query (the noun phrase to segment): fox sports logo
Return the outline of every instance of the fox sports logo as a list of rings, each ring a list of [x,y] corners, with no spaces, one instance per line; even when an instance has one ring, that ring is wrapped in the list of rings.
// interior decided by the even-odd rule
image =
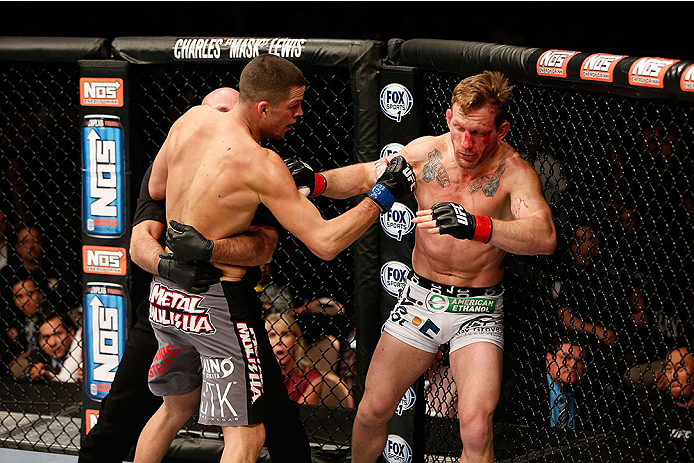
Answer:
[[[382,286],[385,291],[392,296],[398,298],[405,285],[405,279],[410,270],[408,266],[398,261],[389,261],[382,266],[380,274]]]
[[[398,122],[411,111],[413,104],[413,97],[409,90],[403,85],[396,83],[387,84],[381,91],[380,96],[380,105],[383,112],[388,118]]]
[[[394,142],[388,144],[383,147],[380,153],[380,158],[381,158],[396,154],[404,148],[403,144],[398,143]]]
[[[404,411],[411,409],[414,407],[416,400],[416,395],[414,389],[411,387],[409,387],[402,398],[396,410],[396,415],[401,416]]]
[[[383,457],[387,463],[411,463],[412,459],[412,450],[406,440],[400,436],[395,434],[389,434],[385,448],[383,452]]]
[[[401,241],[403,237],[414,230],[415,226],[414,222],[412,220],[415,216],[411,209],[399,202],[395,202],[390,211],[387,212],[380,215],[380,223],[384,232],[390,237],[399,241]]]

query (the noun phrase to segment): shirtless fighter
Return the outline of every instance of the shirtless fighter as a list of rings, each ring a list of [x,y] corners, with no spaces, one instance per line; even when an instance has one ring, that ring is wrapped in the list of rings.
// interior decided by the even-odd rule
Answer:
[[[383,450],[387,439],[387,424],[405,391],[430,366],[441,343],[450,342],[450,365],[459,394],[458,409],[463,448],[461,462],[493,462],[492,417],[499,396],[502,368],[503,330],[503,260],[506,253],[526,255],[551,254],[556,248],[556,233],[551,212],[542,194],[540,180],[532,166],[504,141],[510,125],[505,119],[512,89],[507,80],[499,72],[486,72],[465,79],[456,86],[446,117],[449,133],[416,139],[399,152],[413,168],[417,179],[415,193],[420,210],[414,220],[417,224],[412,260],[414,271],[408,276],[405,287],[386,324],[368,370],[364,395],[359,405],[352,436],[352,461],[374,463]],[[384,164],[380,162],[359,164],[325,172],[326,189],[324,195],[343,199],[368,190]]]
[[[175,434],[200,404],[200,423],[221,425],[226,445],[221,462],[256,462],[265,436],[262,418],[263,401],[262,366],[258,360],[256,333],[264,334],[259,299],[240,282],[247,268],[216,262],[223,238],[247,231],[258,204],[263,203],[285,228],[306,244],[309,249],[321,258],[330,260],[365,232],[382,211],[388,210],[396,198],[410,194],[414,185],[414,174],[402,157],[393,159],[364,200],[346,213],[327,221],[298,190],[286,165],[276,153],[259,145],[260,140],[266,137],[281,139],[301,114],[305,86],[303,75],[291,62],[265,53],[250,61],[241,74],[238,103],[228,112],[220,112],[203,105],[192,108],[174,123],[153,165],[149,188],[153,200],[166,199],[166,218],[187,224],[209,239],[209,245],[200,260],[208,260],[223,271],[222,281],[200,295],[187,292],[165,277],[154,276],[150,293],[150,316],[160,347],[167,347],[165,358],[155,360],[158,376],[150,380],[150,387],[155,394],[164,396],[164,403],[148,423],[139,438],[135,462],[159,462]]]

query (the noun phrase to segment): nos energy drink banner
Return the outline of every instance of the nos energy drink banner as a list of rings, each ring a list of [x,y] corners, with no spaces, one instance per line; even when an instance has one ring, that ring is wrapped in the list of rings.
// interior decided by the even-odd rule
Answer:
[[[131,215],[129,143],[128,64],[124,62],[100,60],[81,60],[79,86],[81,144],[82,152],[82,234],[83,330],[83,393],[82,436],[86,435],[98,422],[101,401],[110,391],[124,351],[132,304],[129,297],[131,276],[128,252],[130,241]]]
[[[123,355],[126,337],[126,318],[127,302],[125,292],[121,285],[108,283],[89,283],[85,292],[83,309],[84,313],[84,336],[83,340],[84,376],[84,384],[86,395],[95,400],[102,400],[110,390],[119,362]]]
[[[120,117],[113,115],[85,115],[82,129],[83,175],[83,229],[88,235],[107,238],[116,238],[122,236],[125,230],[125,182],[124,137]]]
[[[411,256],[414,245],[414,235],[415,225],[412,221],[418,208],[413,195],[395,203],[390,211],[380,216],[381,234],[380,232],[381,321],[384,323],[388,317],[397,317],[397,313],[391,313],[405,284],[405,278],[412,269]],[[421,126],[422,102],[415,100],[414,95],[423,95],[418,87],[418,76],[414,68],[385,66],[382,73],[380,96],[381,117],[380,122],[381,157],[389,156],[397,153],[409,142],[422,135]],[[402,398],[393,417],[390,421],[388,439],[382,455],[386,463],[411,463],[423,460],[424,450],[422,445],[424,416],[424,399],[422,389],[423,383],[420,379],[408,389]]]

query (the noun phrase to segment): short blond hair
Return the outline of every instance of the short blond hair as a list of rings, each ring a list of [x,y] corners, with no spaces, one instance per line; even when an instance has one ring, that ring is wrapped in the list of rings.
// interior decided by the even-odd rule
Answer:
[[[487,104],[491,106],[495,114],[495,123],[498,129],[506,119],[513,88],[509,81],[501,72],[495,71],[485,71],[480,74],[468,77],[464,79],[454,88],[451,100],[451,108],[457,103],[462,114],[467,114]]]

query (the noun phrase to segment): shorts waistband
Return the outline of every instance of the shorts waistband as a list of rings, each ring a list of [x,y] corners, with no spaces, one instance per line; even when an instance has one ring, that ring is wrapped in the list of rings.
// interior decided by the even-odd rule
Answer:
[[[452,294],[458,294],[463,292],[467,292],[469,297],[500,295],[504,292],[504,287],[502,282],[495,285],[487,287],[462,287],[437,283],[422,276],[411,270],[406,278],[423,288],[437,292]]]

